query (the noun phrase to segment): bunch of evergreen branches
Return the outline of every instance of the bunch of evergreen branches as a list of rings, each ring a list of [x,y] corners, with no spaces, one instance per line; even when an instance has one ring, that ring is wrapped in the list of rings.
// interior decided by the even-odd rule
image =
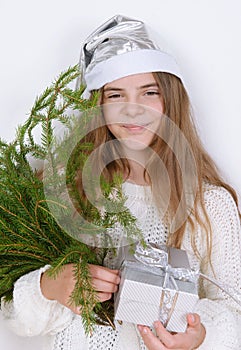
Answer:
[[[88,111],[95,108],[98,96],[94,96],[90,101],[82,98],[83,87],[76,89],[70,87],[79,75],[79,66],[74,66],[59,75],[55,82],[40,95],[36,100],[29,116],[25,123],[17,129],[16,136],[13,142],[9,143],[0,140],[0,298],[6,302],[12,299],[14,283],[23,275],[48,264],[52,266],[48,272],[54,279],[65,264],[73,263],[75,267],[76,285],[69,302],[82,306],[82,315],[86,331],[90,333],[95,323],[110,324],[113,316],[112,303],[98,303],[89,275],[88,263],[101,265],[105,256],[106,249],[96,249],[71,235],[61,226],[51,210],[48,202],[51,202],[51,198],[46,199],[46,185],[38,172],[31,164],[31,159],[40,160],[51,160],[51,169],[53,176],[47,181],[54,180],[52,187],[59,186],[58,191],[61,190],[59,183],[62,183],[57,157],[62,156],[65,148],[55,144],[55,122],[59,123],[68,129],[73,129],[73,124],[74,117],[70,116],[70,111],[82,113],[88,121]],[[130,236],[140,234],[134,219],[128,210],[124,207],[125,199],[121,192],[121,181],[117,176],[110,185],[103,180],[101,186],[105,197],[111,199],[113,206],[118,206],[118,214],[107,210],[100,212],[97,207],[85,199],[83,200],[75,186],[70,187],[70,191],[77,202],[83,219],[93,223],[92,228],[93,234],[101,228],[114,228],[118,220]],[[69,161],[69,171],[63,175],[68,175],[66,182],[71,184],[79,167],[83,166],[87,158],[85,150],[91,149],[92,145],[83,143],[73,154],[78,154],[77,161]],[[57,208],[60,216],[69,217],[68,209],[60,198],[57,202],[53,199],[51,204]],[[89,227],[81,226],[77,225],[76,229],[84,233],[88,232]],[[41,140],[37,143],[34,131],[40,131]],[[110,196],[114,188],[118,196]]]

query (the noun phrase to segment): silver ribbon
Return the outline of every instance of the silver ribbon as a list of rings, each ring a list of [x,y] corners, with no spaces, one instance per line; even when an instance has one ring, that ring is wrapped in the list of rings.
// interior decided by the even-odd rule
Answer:
[[[173,267],[169,264],[168,253],[168,248],[165,246],[159,246],[152,243],[147,243],[144,248],[142,244],[138,243],[134,255],[135,259],[143,264],[148,266],[152,266],[156,267],[160,269],[165,273],[165,277],[164,281],[163,288],[169,288],[170,281],[177,291],[178,289],[177,285],[174,280],[178,280],[188,282],[196,283],[198,279],[198,273],[190,268]]]
[[[216,286],[224,292],[230,297],[237,303],[241,306],[241,292],[237,291],[232,287],[228,285],[223,284],[216,280],[202,273],[198,270],[183,268],[173,268],[168,262],[168,248],[165,246],[159,246],[152,243],[147,243],[144,248],[142,244],[138,243],[135,250],[134,256],[138,261],[145,265],[150,266],[154,266],[159,268],[165,272],[165,279],[164,283],[163,288],[168,288],[168,281],[171,281],[174,286],[176,290],[178,290],[177,286],[174,280],[178,280],[191,282],[196,283],[199,278],[203,278]]]

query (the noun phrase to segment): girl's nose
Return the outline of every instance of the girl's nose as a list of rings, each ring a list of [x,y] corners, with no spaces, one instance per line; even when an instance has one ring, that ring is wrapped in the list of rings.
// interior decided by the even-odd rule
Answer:
[[[132,117],[139,116],[137,115],[143,114],[144,110],[144,106],[140,104],[131,102],[127,102],[125,103],[124,104],[124,111],[123,111],[127,116]]]

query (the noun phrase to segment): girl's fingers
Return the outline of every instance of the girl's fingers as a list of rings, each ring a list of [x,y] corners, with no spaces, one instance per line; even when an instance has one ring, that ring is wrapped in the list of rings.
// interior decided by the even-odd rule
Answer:
[[[97,293],[97,297],[100,302],[103,302],[108,300],[112,298],[112,293],[114,293],[118,290],[118,286],[120,282],[119,271],[117,270],[112,270],[108,268],[100,266],[93,265],[89,265],[89,269],[92,279],[92,285],[94,289],[95,289]]]
[[[173,334],[166,330],[159,320],[154,323],[157,338],[161,341],[165,348],[170,349],[174,349],[197,348],[201,344],[205,337],[205,331],[204,327],[200,324],[200,316],[196,314],[189,314],[187,317],[188,322],[188,326],[186,332],[182,333],[175,333]]]
[[[117,291],[118,289],[118,285],[113,283],[104,281],[105,280],[101,280],[94,278],[92,280],[92,285],[95,290],[99,292],[113,293]]]
[[[93,278],[116,284],[118,285],[120,282],[119,271],[117,270],[112,270],[108,268],[101,266],[93,265],[89,265],[89,270],[92,277]]]
[[[179,333],[171,332],[167,331],[160,321],[155,321],[154,324],[156,335],[159,340],[163,345],[165,347],[162,349],[184,349],[188,347],[189,349],[189,344],[191,340],[187,335],[186,333]]]
[[[166,350],[166,348],[161,342],[159,338],[153,334],[151,330],[146,326],[138,325],[138,329],[146,346],[149,350]]]
[[[112,295],[112,293],[106,293],[98,292],[97,294],[97,298],[99,302],[103,302],[111,299]]]
[[[187,316],[188,326],[187,331],[186,333],[191,335],[192,334],[195,338],[195,348],[199,348],[199,347],[202,343],[204,340],[206,336],[206,330],[202,323],[201,322],[200,316],[198,314],[194,313],[195,314],[188,314]]]
[[[200,316],[197,314],[188,314],[187,317],[187,319],[189,327],[190,327],[194,328],[200,325]]]
[[[157,338],[169,349],[174,348],[172,347],[176,344],[173,342],[175,342],[173,334],[172,334],[168,331],[165,328],[160,321],[156,321],[155,323],[154,321],[154,326]]]

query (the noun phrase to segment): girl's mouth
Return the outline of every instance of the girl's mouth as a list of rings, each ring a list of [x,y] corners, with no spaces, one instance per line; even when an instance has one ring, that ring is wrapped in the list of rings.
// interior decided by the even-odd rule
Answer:
[[[139,131],[144,131],[142,130],[147,129],[148,125],[149,124],[140,125],[142,124],[123,124],[122,126],[128,130],[129,131],[134,131],[132,132]]]

